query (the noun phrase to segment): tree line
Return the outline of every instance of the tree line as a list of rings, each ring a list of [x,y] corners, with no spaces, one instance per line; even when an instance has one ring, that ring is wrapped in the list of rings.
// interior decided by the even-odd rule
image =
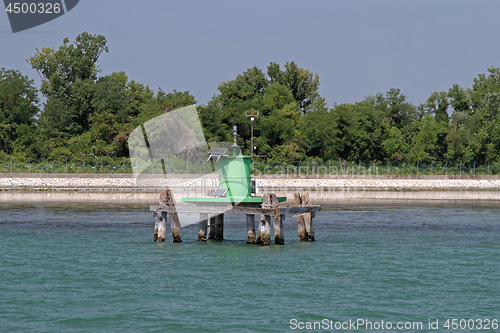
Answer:
[[[265,70],[255,67],[250,68],[232,79],[219,84],[218,93],[205,105],[199,105],[197,109],[207,141],[232,141],[232,126],[237,125],[239,134],[238,143],[245,154],[264,156],[273,163],[293,163],[297,161],[350,161],[358,163],[431,163],[436,161],[454,163],[500,163],[500,69],[493,67],[473,79],[472,87],[467,89],[455,84],[446,91],[432,93],[424,103],[414,106],[398,88],[366,97],[360,102],[335,104],[330,109],[325,100],[319,93],[319,76],[291,61],[282,66],[271,62]],[[148,86],[130,79],[122,71],[100,77],[98,61],[103,52],[109,52],[106,37],[83,32],[71,43],[67,37],[57,49],[47,48],[38,49],[27,61],[42,79],[41,86],[37,88],[29,77],[14,69],[0,68],[0,159],[26,160],[49,159],[59,161],[81,160],[87,157],[118,159],[128,157],[127,139],[132,130],[146,121],[171,110],[196,103],[195,99],[188,91],[167,93],[160,89],[156,93]],[[254,120],[254,144],[251,148],[251,123],[244,113],[258,111],[260,116]],[[45,103],[40,102],[40,93]]]

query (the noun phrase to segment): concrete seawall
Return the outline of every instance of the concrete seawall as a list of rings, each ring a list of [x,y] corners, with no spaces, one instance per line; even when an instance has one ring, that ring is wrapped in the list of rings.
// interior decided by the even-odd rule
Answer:
[[[463,177],[427,176],[401,178],[382,176],[358,176],[354,177],[326,176],[262,175],[257,177],[259,193],[273,192],[293,198],[293,192],[305,190],[310,192],[312,201],[319,202],[398,200],[412,201],[419,200],[439,200],[500,201],[500,177],[494,176]],[[183,188],[202,186],[202,175],[175,175],[167,180],[160,175],[136,182],[135,178],[128,174],[0,174],[0,201],[7,202],[16,201],[69,201],[122,202],[155,202],[160,189],[167,187]]]

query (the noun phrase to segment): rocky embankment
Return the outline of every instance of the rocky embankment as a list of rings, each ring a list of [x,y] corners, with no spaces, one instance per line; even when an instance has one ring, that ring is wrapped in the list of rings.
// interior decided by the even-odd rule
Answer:
[[[290,175],[283,177],[277,176],[256,176],[260,191],[298,191],[302,190],[317,191],[340,190],[363,191],[494,191],[500,191],[500,177],[494,176],[463,177],[427,176],[399,178],[380,176],[359,176],[355,178],[341,177],[332,177],[296,176]],[[0,190],[43,191],[51,190],[62,191],[114,191],[121,192],[140,191],[145,192],[167,187],[182,188],[207,188],[215,185],[211,178],[193,175],[188,178],[182,175],[173,176],[166,179],[160,177],[151,177],[136,180],[133,175],[107,174],[0,174]]]
[[[400,202],[422,202],[437,203],[446,201],[453,202],[500,202],[500,177],[494,176],[484,177],[449,177],[427,176],[399,178],[383,176],[333,177],[295,176],[290,175],[285,178],[281,175],[256,177],[258,182],[258,194],[272,192],[290,199],[294,197],[294,192],[308,190],[312,202],[324,204],[361,202],[365,203]],[[209,193],[214,186],[218,186],[217,181],[210,177],[193,175],[190,179],[183,175],[173,176],[168,179],[149,177],[136,180],[132,175],[106,174],[0,174],[0,202],[72,202],[76,203],[89,202],[101,203],[112,202],[147,204],[157,202],[159,190],[168,187],[176,190],[183,196],[196,196]]]

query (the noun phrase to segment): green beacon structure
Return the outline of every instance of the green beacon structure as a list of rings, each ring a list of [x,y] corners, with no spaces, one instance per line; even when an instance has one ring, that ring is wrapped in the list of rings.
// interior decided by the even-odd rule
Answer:
[[[201,205],[205,204],[222,203],[230,203],[234,205],[255,205],[262,204],[263,198],[251,195],[256,192],[256,181],[251,179],[251,166],[252,160],[251,156],[246,156],[239,154],[240,149],[236,142],[237,132],[236,125],[233,129],[234,144],[230,147],[232,155],[227,154],[228,148],[211,148],[209,152],[209,156],[208,160],[213,159],[219,161],[219,187],[208,196],[196,197],[186,197],[182,198],[183,202]],[[278,197],[278,202],[286,201],[286,197]]]

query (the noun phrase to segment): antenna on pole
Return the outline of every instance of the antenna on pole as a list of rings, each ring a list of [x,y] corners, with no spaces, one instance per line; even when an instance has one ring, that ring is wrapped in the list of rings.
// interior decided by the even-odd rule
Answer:
[[[253,153],[255,146],[254,148],[253,141],[253,125],[255,118],[259,118],[259,110],[249,110],[245,111],[245,116],[246,118],[250,117],[251,123],[251,156],[253,159]]]

